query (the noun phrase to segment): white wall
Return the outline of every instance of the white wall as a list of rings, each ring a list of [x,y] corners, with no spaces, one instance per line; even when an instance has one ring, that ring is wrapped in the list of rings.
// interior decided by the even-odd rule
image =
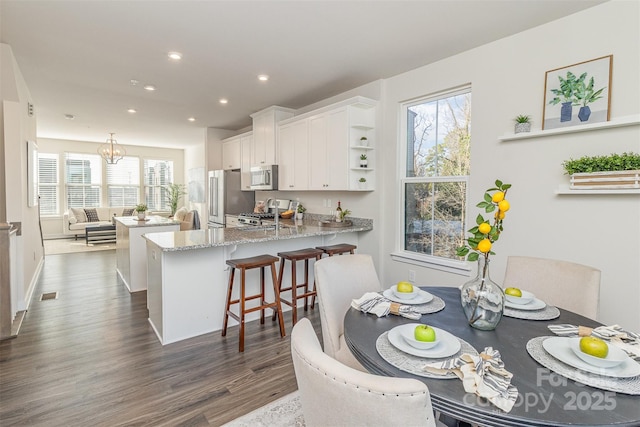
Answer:
[[[150,158],[160,160],[172,160],[174,163],[174,181],[179,184],[186,183],[184,180],[185,174],[184,164],[185,150],[177,149],[162,148],[128,145],[124,145],[128,156],[134,156],[142,158]],[[38,138],[39,153],[45,153],[58,154],[59,164],[63,165],[65,152],[93,154],[97,154],[97,150],[103,142],[98,143],[94,142],[44,138]],[[66,209],[65,195],[61,193],[59,202],[60,206],[60,214],[55,216],[46,216],[41,218],[44,237],[46,239],[52,238],[69,237],[63,235],[62,215]],[[62,167],[59,168],[59,182],[64,184],[64,171]],[[106,182],[106,168],[102,168],[103,172],[102,183]],[[106,194],[103,190],[103,204],[106,200]]]
[[[509,193],[512,208],[505,219],[505,230],[495,248],[496,255],[492,257],[492,278],[501,284],[508,255],[523,255],[561,259],[589,265],[602,270],[600,320],[640,331],[640,204],[638,195],[560,196],[553,193],[557,187],[568,182],[561,167],[562,161],[572,157],[640,150],[640,126],[611,129],[500,143],[497,137],[513,132],[513,118],[520,113],[532,115],[535,128],[540,129],[543,104],[544,78],[546,71],[603,56],[613,54],[613,79],[611,91],[611,118],[640,114],[640,54],[640,2],[611,1],[570,16],[386,80],[384,136],[385,141],[399,141],[399,104],[404,101],[470,83],[472,87],[472,171],[468,217],[473,218],[479,213],[475,205],[497,178],[514,185]],[[422,284],[458,286],[469,279],[465,276],[450,274],[390,260],[388,255],[395,250],[398,231],[393,225],[399,222],[399,174],[404,158],[399,145],[389,143],[380,157],[387,159],[385,174],[377,180],[383,188],[381,209],[385,225],[383,244],[385,256],[383,278],[388,284],[408,277],[408,269],[417,270],[417,282]]]

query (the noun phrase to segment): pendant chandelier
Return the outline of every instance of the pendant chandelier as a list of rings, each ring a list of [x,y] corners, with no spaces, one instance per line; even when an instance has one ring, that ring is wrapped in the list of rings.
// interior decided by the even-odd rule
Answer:
[[[98,154],[105,160],[107,164],[115,164],[126,155],[126,151],[124,147],[120,146],[117,142],[113,137],[114,133],[110,133],[110,137],[106,141],[106,143],[101,145],[98,150]]]

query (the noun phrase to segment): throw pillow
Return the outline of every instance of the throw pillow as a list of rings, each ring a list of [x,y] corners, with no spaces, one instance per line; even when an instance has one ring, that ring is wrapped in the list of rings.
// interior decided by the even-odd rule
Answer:
[[[95,208],[86,208],[84,209],[87,219],[88,222],[99,222],[100,220],[97,212]]]
[[[134,208],[124,208],[123,211],[122,216],[133,216],[134,210]]]
[[[87,222],[87,218],[84,209],[80,208],[70,208],[70,211],[78,223]]]

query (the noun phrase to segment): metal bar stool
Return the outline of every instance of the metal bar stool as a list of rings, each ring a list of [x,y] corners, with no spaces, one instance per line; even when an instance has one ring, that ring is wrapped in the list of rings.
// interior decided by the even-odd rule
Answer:
[[[281,302],[286,304],[292,307],[292,323],[294,326],[297,321],[297,300],[304,297],[304,310],[307,311],[308,307],[308,298],[311,297],[311,308],[314,308],[316,295],[315,285],[309,287],[309,259],[320,260],[323,254],[322,250],[310,248],[300,250],[278,253],[280,260],[278,283],[279,293],[291,291],[291,300],[286,300],[281,297]],[[285,262],[288,260],[291,264],[291,286],[282,288],[283,275],[285,267]],[[296,265],[298,261],[304,261],[304,283],[297,284],[297,280]],[[299,288],[303,288],[303,293],[298,295],[297,291]],[[275,312],[272,318],[275,319]]]
[[[357,245],[347,244],[337,244],[329,246],[319,246],[315,248],[324,251],[322,252],[329,255],[327,256],[332,256],[336,254],[342,254],[347,253],[354,254],[355,249],[357,249]]]
[[[273,308],[274,312],[274,320],[276,314],[278,314],[281,338],[285,336],[284,324],[280,300],[275,264],[279,258],[269,255],[261,255],[253,257],[240,259],[232,259],[225,261],[231,268],[229,278],[228,288],[224,319],[223,323],[222,336],[226,336],[229,315],[240,323],[239,342],[239,351],[244,352],[245,314],[260,310],[260,323],[264,324],[265,317],[264,312],[266,308]],[[246,270],[260,268],[260,293],[258,294],[247,296],[245,292],[245,282]],[[265,267],[270,267],[274,291],[275,301],[270,303],[265,301]],[[232,293],[235,273],[236,269],[240,269],[241,275],[240,286],[240,295],[239,299],[232,300]],[[260,305],[250,308],[245,308],[246,301],[260,298]],[[230,308],[232,304],[239,304],[239,316],[232,312]]]

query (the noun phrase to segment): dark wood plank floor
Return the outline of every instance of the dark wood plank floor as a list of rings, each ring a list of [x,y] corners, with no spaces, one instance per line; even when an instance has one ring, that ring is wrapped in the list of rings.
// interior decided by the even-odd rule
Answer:
[[[130,294],[115,274],[115,250],[47,256],[33,300],[18,338],[0,342],[0,426],[201,426],[220,425],[297,389],[290,353],[291,314],[285,313],[287,337],[280,339],[277,325],[268,319],[263,326],[254,321],[247,325],[244,354],[238,352],[237,327],[231,328],[225,339],[217,332],[165,346],[160,344],[147,321],[146,292]],[[317,308],[308,313],[320,337],[319,313]],[[39,301],[41,293],[59,292],[56,300]],[[300,309],[299,316],[307,314]]]

